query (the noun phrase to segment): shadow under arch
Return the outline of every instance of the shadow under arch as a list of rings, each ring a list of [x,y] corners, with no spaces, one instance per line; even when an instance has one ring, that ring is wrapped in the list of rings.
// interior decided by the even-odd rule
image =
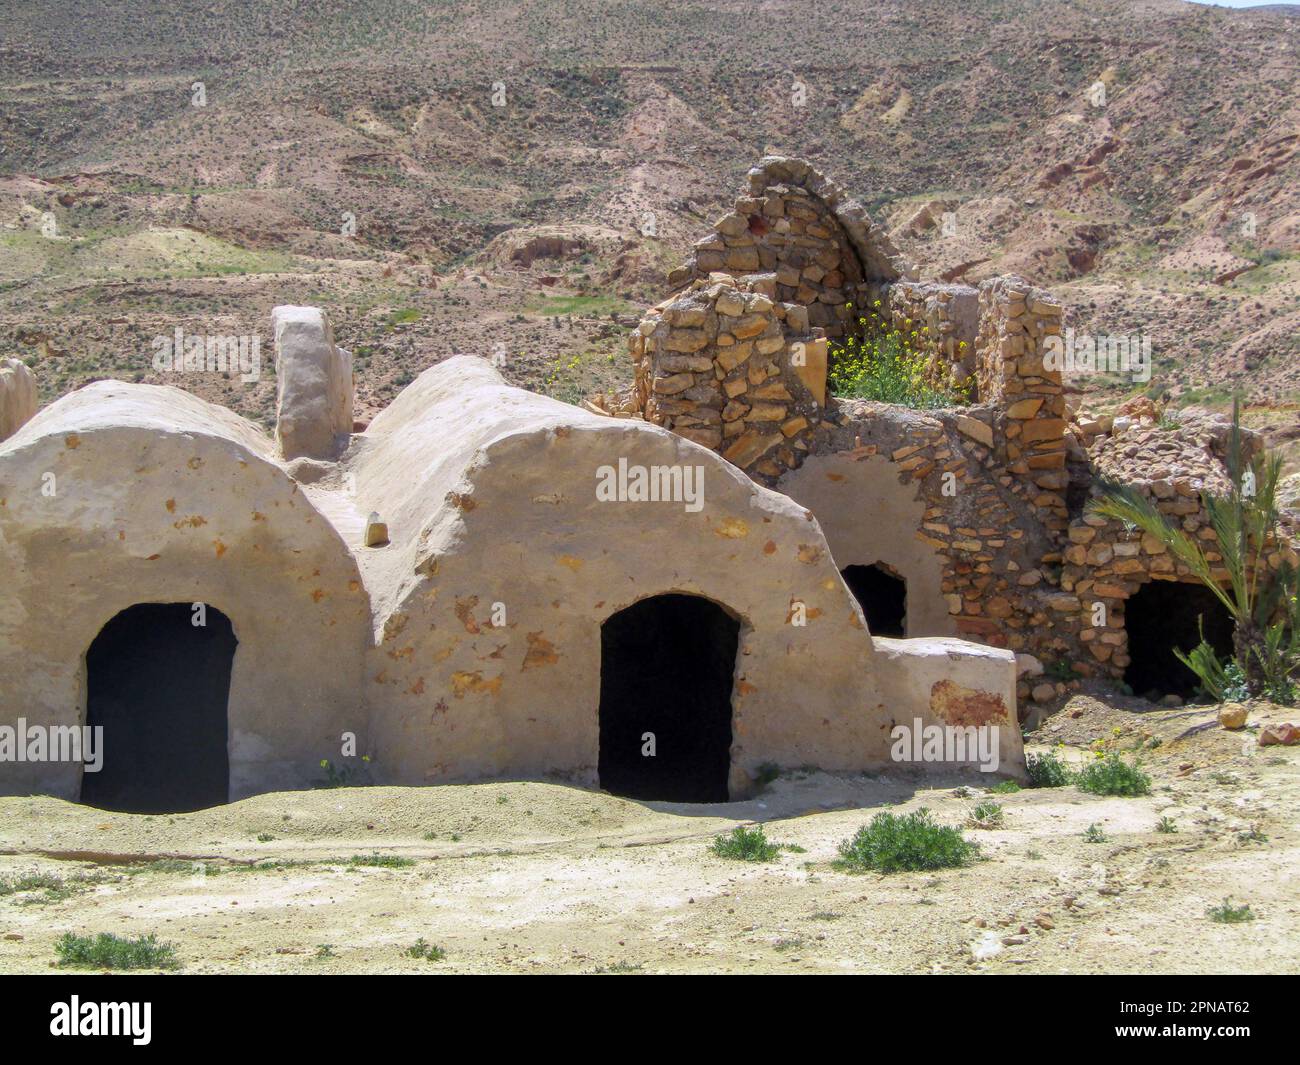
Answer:
[[[233,659],[238,642],[230,619],[214,606],[186,603],[140,603],[122,610],[105,624],[86,651],[86,725],[101,729],[102,764],[98,771],[82,770],[81,802],[104,809],[135,813],[181,813],[227,803],[229,794],[228,709]]]
[[[612,614],[601,625],[598,781],[603,790],[628,798],[677,802],[715,803],[728,801],[732,738],[732,694],[742,622],[730,609],[701,595],[673,592],[648,596]]]

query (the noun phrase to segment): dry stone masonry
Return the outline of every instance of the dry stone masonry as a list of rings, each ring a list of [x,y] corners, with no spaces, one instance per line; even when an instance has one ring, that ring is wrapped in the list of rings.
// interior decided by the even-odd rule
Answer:
[[[648,420],[721,453],[727,459],[767,483],[798,464],[798,455],[808,449],[807,438],[820,422],[826,399],[827,340],[821,328],[810,331],[806,306],[773,299],[778,287],[772,274],[757,274],[738,279],[724,273],[693,281],[684,292],[652,309],[630,339],[635,371],[634,406]]]
[[[1051,294],[1016,276],[993,277],[977,286],[918,280],[863,209],[830,180],[800,160],[771,157],[749,172],[747,189],[668,280],[677,292],[648,313],[630,342],[637,383],[629,393],[603,406],[607,413],[649,419],[721,454],[750,475],[802,502],[817,515],[839,567],[874,565],[907,581],[908,636],[954,634],[1017,651],[1021,665],[1020,700],[1047,701],[1065,692],[1063,682],[1045,677],[1045,662],[1056,675],[1123,677],[1130,664],[1124,602],[1147,580],[1192,580],[1155,541],[1085,511],[1106,480],[1135,485],[1198,539],[1214,539],[1200,494],[1226,490],[1226,421],[1204,412],[1186,411],[1176,432],[1160,424],[1149,399],[1112,418],[1070,412],[1062,372],[1046,356],[1061,333],[1066,309]],[[966,383],[969,405],[924,413],[881,404],[839,400],[824,394],[828,346],[864,328],[900,331],[926,359],[934,381]],[[1292,540],[1271,546],[1269,565],[1296,558]]]
[[[809,325],[823,329],[827,337],[838,338],[853,330],[853,324],[866,293],[865,282],[893,281],[909,272],[883,230],[874,225],[862,204],[848,198],[836,184],[801,160],[769,156],[748,174],[748,193],[737,199],[733,210],[715,222],[713,233],[696,244],[687,264],[669,275],[669,285],[676,286],[723,271],[736,275],[772,273],[776,284],[773,299],[806,306]]]
[[[1232,487],[1228,470],[1231,426],[1224,418],[1193,408],[1179,412],[1175,423],[1161,427],[1155,406],[1145,398],[1121,408],[1121,417],[1101,420],[1081,417],[1072,428],[1087,445],[1088,460],[1097,478],[1134,487],[1187,534],[1205,544],[1211,564],[1223,561],[1213,546],[1218,542],[1203,500],[1203,494],[1227,495]],[[1148,581],[1194,581],[1193,575],[1156,539],[1113,520],[1086,513],[1073,519],[1068,526],[1061,582],[1065,605],[1056,627],[1078,639],[1072,646],[1083,652],[1073,664],[1077,672],[1122,678],[1130,662],[1125,603]],[[1285,543],[1270,539],[1262,562],[1273,570],[1300,562],[1290,518],[1284,522]],[[1263,449],[1262,438],[1245,428],[1241,432],[1242,458],[1247,461]],[[1229,571],[1217,566],[1214,576],[1226,586]],[[1101,626],[1091,623],[1094,616],[1105,619]]]

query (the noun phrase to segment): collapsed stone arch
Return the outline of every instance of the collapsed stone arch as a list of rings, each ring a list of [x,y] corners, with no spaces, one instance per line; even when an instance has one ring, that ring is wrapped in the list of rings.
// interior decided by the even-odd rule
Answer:
[[[736,199],[733,209],[714,224],[714,232],[696,243],[685,266],[668,277],[675,288],[719,271],[738,277],[753,274],[774,274],[776,299],[808,306],[810,324],[834,339],[854,331],[855,317],[875,287],[912,276],[912,272],[884,230],[873,222],[862,203],[848,197],[836,183],[802,160],[771,155],[749,171],[746,192]]]

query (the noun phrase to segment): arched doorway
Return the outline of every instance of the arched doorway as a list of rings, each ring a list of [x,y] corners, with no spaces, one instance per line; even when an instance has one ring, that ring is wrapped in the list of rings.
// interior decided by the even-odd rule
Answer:
[[[1199,683],[1197,677],[1174,654],[1175,647],[1187,654],[1200,643],[1201,633],[1221,658],[1232,655],[1234,623],[1227,609],[1211,590],[1198,583],[1153,580],[1141,585],[1136,593],[1125,601],[1124,616],[1130,661],[1123,678],[1135,695],[1156,699],[1172,693],[1187,698],[1195,694]]]
[[[237,642],[230,620],[214,607],[175,603],[134,605],[106,623],[87,651],[87,725],[102,728],[103,765],[98,772],[82,772],[81,801],[105,809],[137,813],[185,812],[224,803],[228,800],[228,702],[233,658]]]
[[[727,802],[732,737],[731,696],[739,638],[739,622],[718,605],[698,596],[668,594],[647,598],[609,617],[601,628],[601,683],[599,717],[599,776],[602,789],[631,798],[683,802]]]
[[[849,565],[841,571],[844,580],[862,608],[869,632],[874,636],[901,637],[906,636],[906,581],[882,562],[869,565]]]

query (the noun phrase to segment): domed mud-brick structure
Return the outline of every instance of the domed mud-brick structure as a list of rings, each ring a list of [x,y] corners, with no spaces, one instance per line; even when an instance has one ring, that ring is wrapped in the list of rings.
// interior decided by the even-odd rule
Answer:
[[[103,726],[103,778],[70,761],[0,761],[0,788],[7,792],[49,791],[119,809],[183,809],[319,780],[321,760],[350,769],[349,737],[377,783],[425,784],[506,776],[560,778],[650,800],[719,801],[748,794],[763,763],[858,771],[890,765],[890,731],[897,722],[997,727],[1002,772],[1021,771],[1011,654],[954,641],[876,639],[839,572],[814,514],[755,481],[712,450],[648,422],[610,419],[507,385],[486,361],[460,356],[424,372],[361,434],[341,434],[340,397],[350,397],[350,364],[317,311],[276,311],[281,430],[275,439],[232,413],[174,389],[103,381],[57,400],[0,445],[0,557],[7,583],[0,605],[0,731]]]

